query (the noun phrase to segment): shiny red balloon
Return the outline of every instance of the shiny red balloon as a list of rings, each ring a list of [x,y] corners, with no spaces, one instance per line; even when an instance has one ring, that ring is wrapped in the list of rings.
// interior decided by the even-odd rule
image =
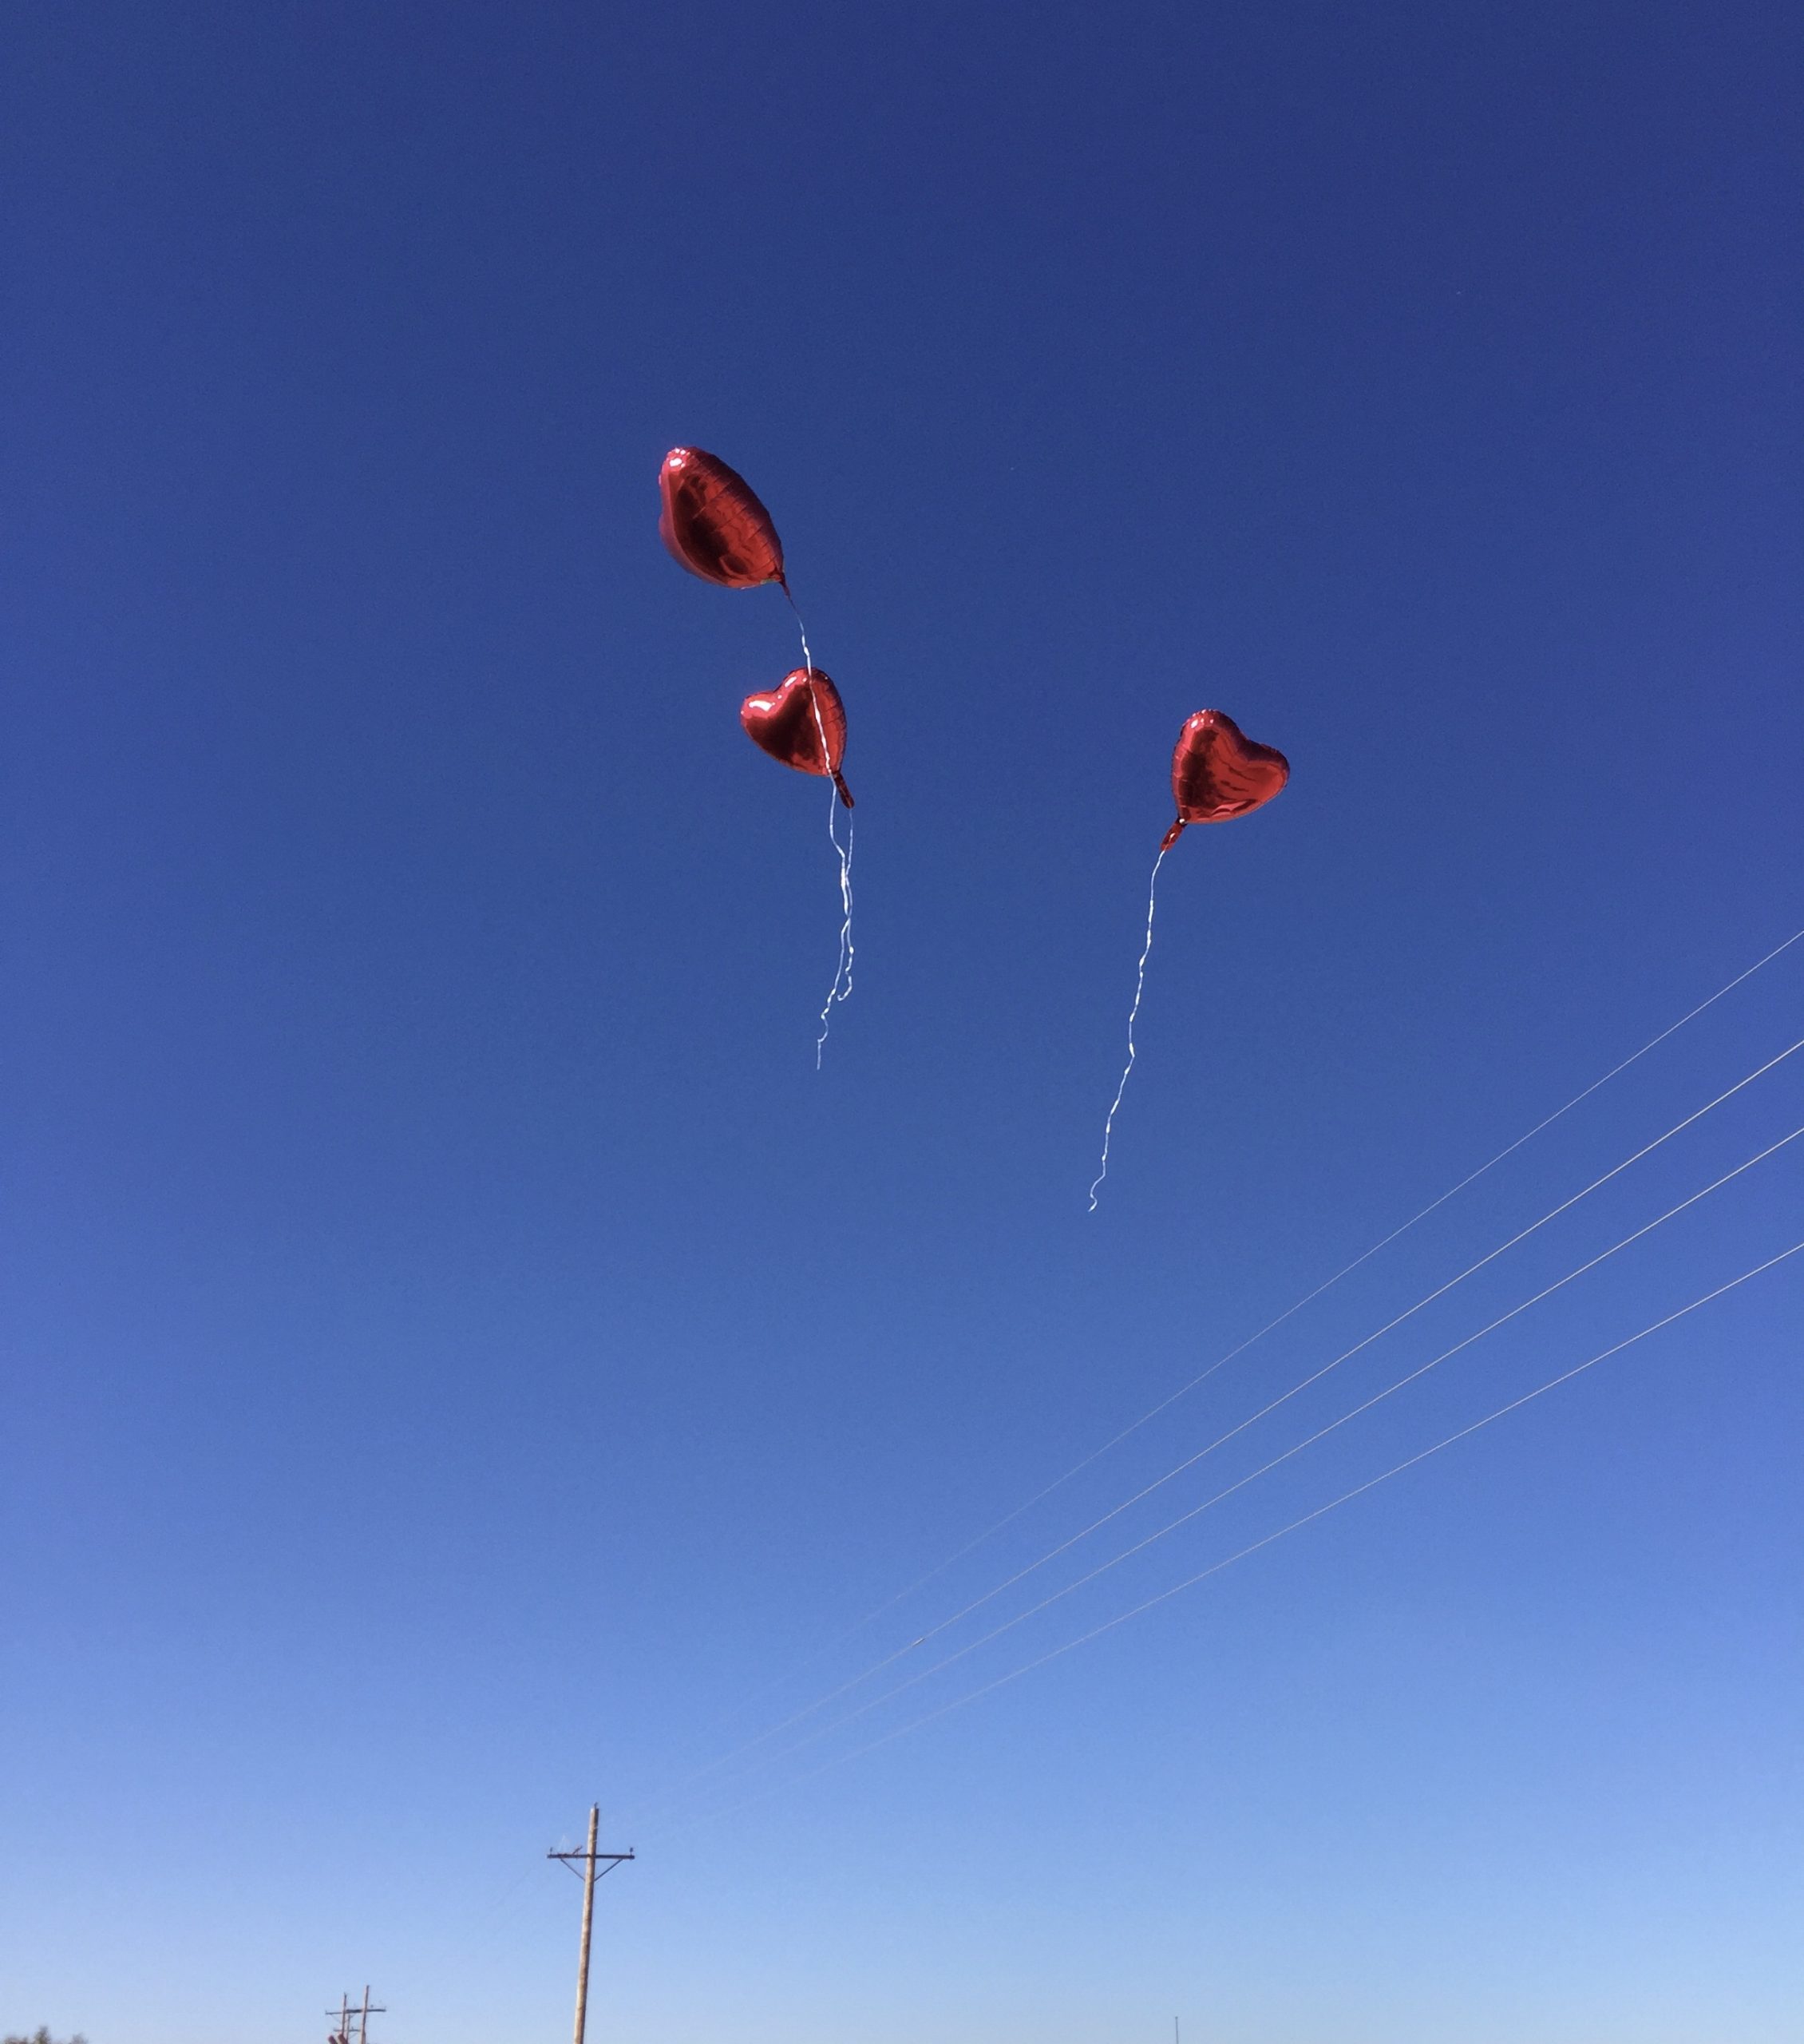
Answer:
[[[1280,751],[1247,739],[1226,713],[1207,709],[1189,716],[1183,727],[1173,757],[1172,784],[1179,816],[1162,841],[1161,851],[1169,849],[1188,825],[1224,822],[1243,815],[1269,801],[1282,790],[1288,778],[1289,763]]]
[[[746,588],[785,581],[782,547],[768,512],[743,478],[717,458],[699,449],[677,447],[665,456],[659,477],[662,505],[659,531],[668,550],[682,565],[696,576],[728,588]]]
[[[742,704],[741,723],[758,747],[785,765],[809,774],[831,777],[846,808],[853,807],[853,798],[840,772],[846,745],[847,727],[845,708],[834,683],[823,671],[812,667],[792,671],[775,691],[749,695]]]

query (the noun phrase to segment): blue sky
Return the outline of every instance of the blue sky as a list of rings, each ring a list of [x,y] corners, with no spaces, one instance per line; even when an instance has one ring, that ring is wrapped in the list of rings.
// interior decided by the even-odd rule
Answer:
[[[81,2028],[96,2044],[322,2034],[320,2014],[366,1979],[390,2011],[373,2037],[470,2044],[569,2018],[575,1885],[542,1858],[599,1800],[641,1857],[607,1882],[591,2034],[1060,2043],[1794,2036],[1803,2007],[1798,1442],[1802,1256],[1142,1617],[876,1749],[853,1751],[1126,1612],[1804,1238],[1804,1141],[1768,1160],[1189,1525],[916,1687],[789,1753],[780,1749],[912,1670],[916,1658],[683,1788],[1236,1425],[1804,1036],[1803,943],[999,1535],[848,1637],[849,1630],[1804,925],[1797,785],[1798,26],[1779,6],[152,8],[9,11],[4,69],[6,1286],[0,2026]],[[1804,1125],[1804,1052],[1782,1065],[1034,1578],[984,1614],[1056,1590]],[[845,696],[857,801],[857,988],[813,1071],[814,1017],[833,967],[837,893],[821,787],[780,771],[738,727],[739,699],[794,664],[793,627],[773,592],[730,595],[684,577],[655,540],[655,472],[675,442],[739,467],[778,521],[818,658]],[[1100,1211],[1084,1210],[1121,1053],[1170,747],[1184,717],[1217,706],[1293,767],[1259,816],[1189,834],[1166,862],[1138,1061]]]

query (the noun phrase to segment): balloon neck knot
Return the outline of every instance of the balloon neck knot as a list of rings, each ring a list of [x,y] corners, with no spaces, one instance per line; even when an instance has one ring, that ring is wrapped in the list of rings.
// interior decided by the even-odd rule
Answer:
[[[1177,842],[1186,826],[1185,818],[1180,817],[1168,830],[1161,842],[1160,850],[1161,854],[1169,850]]]

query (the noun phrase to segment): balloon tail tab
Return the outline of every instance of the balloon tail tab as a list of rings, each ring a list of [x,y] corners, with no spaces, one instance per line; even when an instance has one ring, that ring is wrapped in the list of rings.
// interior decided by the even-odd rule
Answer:
[[[1181,817],[1168,830],[1161,842],[1160,850],[1161,855],[1173,846],[1186,826],[1185,820]]]
[[[841,802],[848,810],[854,807],[853,799],[842,775],[837,770],[833,771],[832,777]]]

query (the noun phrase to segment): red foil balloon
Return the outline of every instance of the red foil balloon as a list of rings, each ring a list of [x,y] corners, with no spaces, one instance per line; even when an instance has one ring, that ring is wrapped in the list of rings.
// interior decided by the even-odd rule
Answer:
[[[702,579],[732,588],[748,588],[773,582],[785,586],[781,545],[768,512],[743,478],[717,458],[701,450],[678,446],[665,456],[660,471],[660,535],[671,553],[683,567]]]
[[[823,671],[812,667],[792,671],[775,691],[749,695],[742,704],[741,723],[758,747],[781,763],[800,771],[833,778],[843,805],[851,809],[853,800],[839,770],[846,750],[847,725],[844,706],[834,683]]]
[[[1289,775],[1288,763],[1280,752],[1247,739],[1226,713],[1207,709],[1191,715],[1184,725],[1173,757],[1172,784],[1179,816],[1162,841],[1161,851],[1169,849],[1188,825],[1224,822],[1245,814],[1274,798],[1284,787]]]

